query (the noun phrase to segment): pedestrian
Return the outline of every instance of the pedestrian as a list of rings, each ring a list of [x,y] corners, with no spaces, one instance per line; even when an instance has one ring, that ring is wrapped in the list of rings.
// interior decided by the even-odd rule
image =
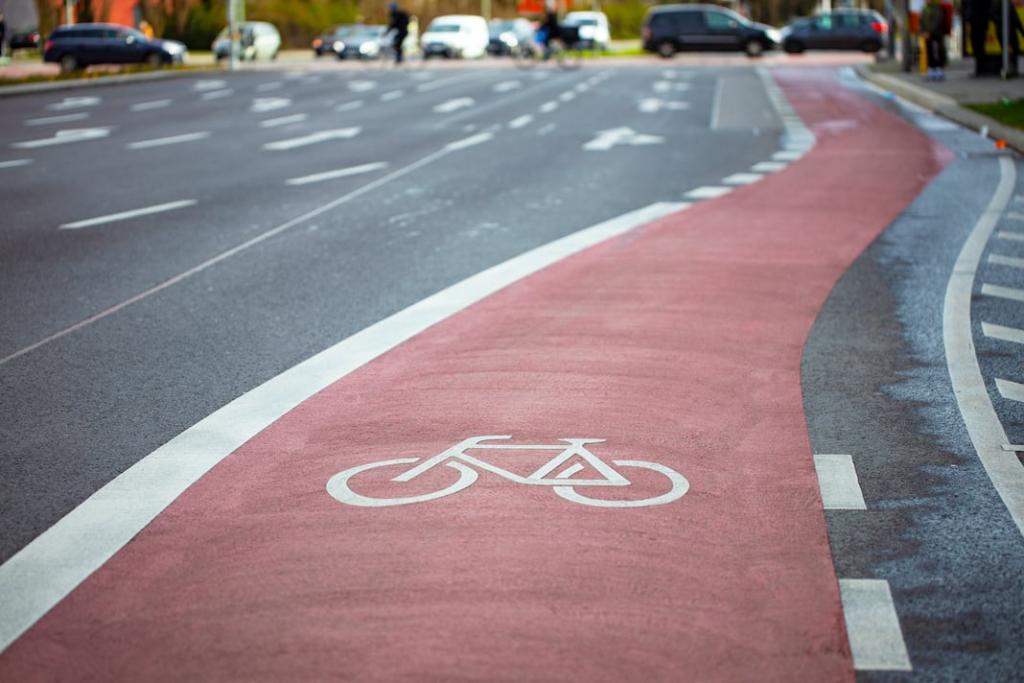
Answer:
[[[6,55],[6,24],[3,12],[0,12],[0,60],[4,59]]]
[[[939,0],[928,0],[920,16],[920,27],[926,43],[927,69],[926,80],[941,80],[945,79],[946,51],[945,41],[946,33],[946,14],[940,4]]]
[[[964,19],[970,23],[970,41],[971,51],[975,61],[975,76],[983,76],[989,73],[986,56],[986,44],[992,6],[991,0],[972,0],[964,4],[965,10],[965,15]]]
[[[138,28],[144,34],[146,38],[151,39],[155,38],[155,32],[151,24],[144,19],[140,21]]]
[[[553,41],[560,41],[561,37],[561,28],[559,22],[559,18],[554,5],[549,3],[546,8],[545,17],[542,23],[540,30],[543,36],[542,43],[544,47],[544,60],[549,59],[553,51],[552,44]]]
[[[409,27],[410,19],[409,15],[400,8],[397,3],[392,2],[389,6],[390,20],[388,27],[388,31],[393,33],[393,48],[395,56],[395,62],[396,66],[402,64],[404,57],[404,43],[409,34]]]

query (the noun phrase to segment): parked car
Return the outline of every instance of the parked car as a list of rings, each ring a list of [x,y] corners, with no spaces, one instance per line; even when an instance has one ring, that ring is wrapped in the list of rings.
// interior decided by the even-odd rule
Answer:
[[[387,33],[387,26],[363,26],[347,34],[340,41],[340,50],[336,43],[335,48],[339,59],[374,59],[392,54],[391,38]]]
[[[147,64],[155,67],[184,61],[187,54],[186,46],[181,42],[148,38],[141,32],[133,28],[113,24],[97,23],[80,23],[56,28],[44,45],[43,62],[59,63],[63,71],[73,71],[93,64]]]
[[[562,24],[577,28],[579,42],[584,48],[599,50],[606,50],[611,40],[608,18],[603,12],[583,11],[576,11],[567,13]]]
[[[37,29],[32,30],[13,33],[10,38],[9,44],[10,50],[25,49],[39,49],[41,37]]]
[[[880,13],[870,10],[844,9],[794,21],[782,29],[781,33],[783,50],[792,53],[799,53],[809,49],[858,50],[866,52],[877,52],[881,50],[888,34],[888,25]]]
[[[281,48],[281,37],[275,26],[267,22],[248,21],[238,23],[237,28],[236,55],[240,60],[276,59]],[[229,35],[229,30],[226,26],[217,36],[212,47],[215,57],[218,61],[228,58],[231,53],[232,42]]]
[[[488,54],[497,56],[518,54],[524,50],[529,50],[533,48],[535,31],[531,22],[523,18],[506,20],[493,20],[489,26],[489,41],[487,49]]]
[[[760,56],[764,51],[775,48],[781,41],[780,33],[772,27],[750,21],[736,13],[715,5],[662,5],[649,8],[643,24],[643,46],[645,50],[656,53],[665,58],[671,58],[676,52],[698,50],[713,51],[742,50],[752,57]]]
[[[347,24],[333,27],[313,40],[311,45],[315,57],[321,57],[327,55],[337,56],[340,51],[344,48],[346,37],[366,27],[360,24]]]
[[[435,18],[422,35],[421,43],[424,59],[436,56],[451,58],[479,58],[485,54],[489,43],[489,34],[487,22],[482,16],[466,15],[447,15]]]

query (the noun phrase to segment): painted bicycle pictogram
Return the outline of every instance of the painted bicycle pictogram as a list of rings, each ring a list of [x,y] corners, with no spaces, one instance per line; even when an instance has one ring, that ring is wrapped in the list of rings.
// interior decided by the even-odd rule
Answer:
[[[655,471],[667,478],[670,485],[668,492],[648,498],[617,500],[586,497],[578,492],[576,488],[599,487],[628,487],[632,485],[629,479],[588,450],[588,444],[603,443],[605,439],[587,439],[567,438],[556,444],[485,443],[509,440],[512,436],[476,436],[464,440],[439,454],[419,462],[421,458],[400,458],[359,465],[335,474],[327,483],[327,490],[336,500],[349,505],[367,507],[384,507],[432,501],[456,494],[476,482],[480,471],[489,472],[516,483],[533,486],[549,486],[561,498],[579,504],[598,507],[627,508],[663,505],[680,499],[689,489],[689,483],[685,477],[671,468],[654,462],[622,459],[612,460],[612,464],[620,468],[638,468]],[[358,494],[350,484],[361,472],[400,465],[414,465],[390,480],[396,483],[407,483],[436,466],[444,465],[458,472],[458,480],[441,490],[423,494],[391,498],[376,498]],[[529,476],[523,476],[470,455],[467,451],[489,451],[535,450],[560,452]],[[559,469],[576,456],[591,466],[601,477],[591,479],[571,479],[585,467],[579,461]]]

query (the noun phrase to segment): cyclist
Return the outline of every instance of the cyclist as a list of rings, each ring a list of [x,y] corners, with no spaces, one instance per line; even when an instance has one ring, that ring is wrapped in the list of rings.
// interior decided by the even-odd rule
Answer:
[[[403,61],[403,54],[404,42],[408,36],[409,30],[410,17],[407,13],[400,9],[397,3],[393,2],[389,4],[390,20],[388,27],[388,32],[394,32],[393,39],[393,45],[395,56],[395,64],[400,65]]]
[[[549,59],[552,53],[552,42],[560,40],[561,32],[557,13],[551,5],[548,5],[546,11],[544,20],[540,26],[539,31],[542,35],[542,43],[544,47],[544,60]]]

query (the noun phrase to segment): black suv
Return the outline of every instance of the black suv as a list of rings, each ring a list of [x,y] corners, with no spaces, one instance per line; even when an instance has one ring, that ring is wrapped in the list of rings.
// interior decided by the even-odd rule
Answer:
[[[882,47],[888,32],[888,27],[883,17],[875,11],[850,9],[824,13],[808,18],[798,19],[782,29],[783,48],[789,53],[799,53],[809,49],[858,50],[868,52],[878,52]]]
[[[186,54],[185,45],[180,42],[147,38],[143,33],[132,28],[112,24],[90,23],[57,27],[46,42],[43,57],[44,62],[59,63],[63,71],[73,71],[94,64],[146,64],[153,66],[182,62]]]
[[[776,47],[780,39],[778,32],[769,26],[752,22],[736,13],[715,5],[662,5],[653,7],[648,12],[643,23],[643,46],[645,50],[656,53],[665,58],[670,58],[678,51],[711,51],[742,50],[752,57],[760,56],[764,51]]]

